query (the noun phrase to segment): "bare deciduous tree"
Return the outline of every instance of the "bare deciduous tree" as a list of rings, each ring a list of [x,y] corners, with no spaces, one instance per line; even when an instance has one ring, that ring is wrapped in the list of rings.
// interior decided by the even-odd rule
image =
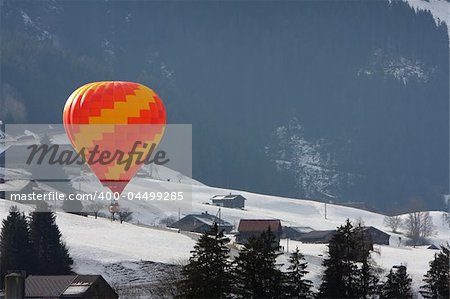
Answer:
[[[407,231],[407,235],[411,240],[414,247],[417,245],[423,244],[425,238],[435,235],[435,227],[429,212],[417,211],[409,213],[406,219],[404,224]]]
[[[95,217],[95,219],[97,219],[99,211],[103,210],[105,207],[105,205],[103,203],[94,201],[94,202],[88,205],[86,209],[87,209],[87,212],[92,213]]]
[[[391,228],[392,232],[397,233],[398,228],[401,226],[402,222],[402,221],[401,217],[397,215],[398,216],[386,216],[384,219],[384,224],[390,228]]]
[[[120,221],[120,223],[127,222],[131,220],[132,220],[132,216],[133,212],[132,212],[127,208],[121,208],[118,213]]]

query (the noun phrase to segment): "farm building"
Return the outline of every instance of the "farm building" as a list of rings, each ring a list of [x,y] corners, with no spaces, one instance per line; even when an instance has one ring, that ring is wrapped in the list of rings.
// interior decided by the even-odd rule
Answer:
[[[385,245],[389,245],[389,243],[390,235],[374,227],[370,226],[371,227],[364,227],[364,232],[367,236],[368,240],[372,242],[372,244]]]
[[[296,227],[284,226],[282,229],[283,232],[282,237],[282,238],[286,238],[294,240],[298,240],[299,237],[314,230],[313,228],[309,227]]]
[[[238,230],[238,234],[236,238],[236,242],[243,244],[247,242],[250,238],[255,237],[259,237],[261,234],[269,229],[275,234],[276,238],[276,244],[279,248],[279,243],[282,233],[282,228],[280,220],[276,219],[241,219],[239,225]]]
[[[305,243],[309,243],[324,244],[328,243],[337,232],[336,230],[317,230],[315,231],[311,231],[307,233],[301,235],[296,238],[295,240],[301,241]]]
[[[313,231],[300,235],[296,238],[292,238],[295,240],[301,241],[305,243],[315,243],[324,244],[329,243],[331,239],[337,232],[336,230],[325,230],[321,231]],[[385,245],[389,245],[389,241],[390,235],[374,227],[370,226],[371,227],[364,227],[363,230],[365,238],[368,243],[374,244]]]
[[[90,298],[117,299],[118,295],[112,287],[105,281],[101,275],[63,275],[41,276],[30,275],[25,280],[22,274],[16,273],[11,273],[5,277],[6,289],[5,287],[6,298],[66,298]]]
[[[219,230],[224,230],[227,234],[233,229],[233,225],[216,216],[204,212],[200,214],[191,214],[187,215],[176,222],[170,225],[170,227],[179,229],[184,231],[188,231],[200,233],[203,233],[209,230],[214,223],[217,223]]]
[[[234,195],[230,193],[229,195],[217,195],[211,198],[211,201],[213,205],[224,207],[233,208],[244,208],[246,199],[241,195]]]

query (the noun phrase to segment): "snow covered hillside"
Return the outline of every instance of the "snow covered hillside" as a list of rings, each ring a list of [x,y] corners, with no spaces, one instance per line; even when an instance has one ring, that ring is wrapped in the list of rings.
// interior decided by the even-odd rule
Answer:
[[[165,212],[143,201],[121,201],[121,205],[129,208],[134,214],[133,224],[127,223],[122,224],[99,218],[77,216],[57,211],[57,221],[64,238],[75,261],[75,270],[80,273],[100,273],[115,285],[133,284],[140,285],[154,281],[155,277],[154,273],[161,270],[164,264],[176,264],[187,259],[194,244],[194,240],[182,233],[156,227],[147,227],[156,225],[164,217],[170,216],[172,212]],[[241,218],[279,218],[285,226],[307,226],[318,230],[333,229],[342,224],[348,218],[355,221],[361,219],[366,225],[376,227],[392,235],[389,246],[375,246],[375,251],[372,256],[376,262],[386,273],[394,265],[405,264],[413,278],[413,287],[417,292],[422,279],[435,252],[424,247],[412,248],[399,243],[398,236],[393,234],[383,225],[384,215],[342,206],[327,204],[327,219],[325,219],[325,204],[319,202],[263,195],[200,185],[181,184],[167,181],[158,181],[159,186],[168,190],[192,190],[193,199],[191,212],[198,213],[206,211],[211,214],[218,214],[218,207],[208,204],[210,197],[220,194],[237,193],[246,197],[246,209],[221,208],[221,218],[237,226]],[[282,245],[291,251],[297,246],[301,249],[309,263],[310,277],[318,288],[322,271],[321,263],[327,251],[327,246],[322,244],[304,244],[300,242],[282,240]],[[431,212],[436,229],[436,234],[432,239],[436,245],[449,241],[450,233],[442,220],[442,212]],[[144,191],[153,180],[137,177],[132,180],[126,190],[135,192]],[[0,218],[5,218],[10,207],[16,203],[0,200]],[[83,191],[90,192],[95,184],[87,181],[82,184]],[[18,205],[21,211],[27,212],[31,211],[32,205]],[[286,253],[280,257],[280,263],[287,263],[288,254]]]
[[[194,244],[194,240],[184,235],[174,231],[143,227],[126,223],[121,224],[117,221],[113,222],[103,218],[84,217],[57,211],[57,223],[62,233],[64,241],[67,245],[74,262],[74,270],[78,273],[100,273],[113,285],[128,284],[134,281],[140,284],[152,282],[155,278],[154,272],[159,270],[162,264],[176,264],[187,259]],[[0,219],[6,218],[10,207],[16,204],[21,211],[26,213],[33,210],[33,206],[14,203],[10,201],[0,200]]]
[[[444,22],[447,26],[448,29],[450,25],[450,2],[446,0],[407,0],[410,6],[418,10],[425,10],[423,11],[429,10],[432,15],[437,23]]]

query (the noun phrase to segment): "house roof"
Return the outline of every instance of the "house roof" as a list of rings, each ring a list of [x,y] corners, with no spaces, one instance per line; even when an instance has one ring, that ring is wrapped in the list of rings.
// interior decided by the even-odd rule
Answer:
[[[0,183],[0,191],[9,191],[7,192],[16,191],[20,191],[27,186],[30,182],[29,180],[7,180],[2,183]]]
[[[299,234],[305,234],[313,231],[314,230],[312,227],[306,226],[283,226],[283,232]]]
[[[390,235],[381,230],[378,229],[372,226],[368,226],[370,227],[364,227],[364,231],[373,232],[375,232],[379,234],[383,234],[387,236],[391,236]]]
[[[75,279],[78,275],[65,275],[43,276],[39,276],[31,275],[26,278],[25,287],[25,297],[57,297],[61,296],[68,287]]]
[[[239,223],[238,231],[251,231],[260,232],[265,231],[270,227],[271,231],[275,232],[281,229],[281,223],[279,219],[242,219]]]
[[[310,239],[325,240],[330,237],[337,233],[337,231],[335,230],[318,230],[316,231],[311,231],[302,235],[301,238],[303,240]]]
[[[203,213],[199,214],[190,214],[184,217],[184,218],[189,217],[191,217],[197,220],[210,226],[211,226],[215,223],[216,223],[220,226],[232,226],[232,224],[214,215],[206,213]]]
[[[232,195],[234,194],[230,194],[228,195],[216,195],[211,198],[213,200],[218,200],[231,199],[235,199],[240,197],[244,199],[245,200],[247,199],[241,195],[236,194]]]
[[[31,275],[26,278],[25,287],[25,293],[26,297],[34,298],[51,297],[64,297],[68,296],[70,297],[83,295],[98,279],[104,279],[99,275],[64,275],[42,276]]]
[[[302,233],[308,233],[314,230],[313,228],[309,227],[302,227],[304,226],[296,227],[286,226],[282,228],[284,229],[283,230],[285,229],[290,230],[297,231],[295,232]]]

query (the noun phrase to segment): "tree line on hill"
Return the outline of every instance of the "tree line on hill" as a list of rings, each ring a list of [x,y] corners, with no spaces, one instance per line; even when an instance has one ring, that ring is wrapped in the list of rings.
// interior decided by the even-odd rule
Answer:
[[[24,271],[28,274],[41,275],[60,275],[72,273],[71,267],[73,263],[67,248],[61,239],[62,235],[55,221],[56,217],[53,211],[49,210],[45,203],[41,203],[41,206],[27,216],[19,211],[15,206],[11,207],[8,217],[3,220],[0,238],[0,271],[1,279],[0,283],[3,287],[4,278],[8,271]]]
[[[289,263],[285,271],[280,270],[282,265],[277,264],[277,258],[280,254],[275,241],[275,236],[269,229],[258,237],[249,240],[234,258],[230,258],[230,250],[227,246],[229,240],[215,225],[202,235],[192,251],[192,256],[176,278],[178,283],[170,289],[171,295],[177,298],[340,298],[352,298],[405,299],[414,297],[411,287],[412,280],[405,265],[397,265],[392,267],[384,279],[380,279],[381,270],[371,258],[372,245],[365,236],[361,225],[354,226],[348,219],[345,224],[339,227],[329,244],[328,256],[322,263],[324,270],[319,288],[315,291],[312,281],[308,279],[308,266],[304,256],[297,247],[289,256]],[[424,279],[424,284],[420,288],[420,292],[424,298],[443,299],[449,298],[449,257],[450,245],[447,244],[436,254]]]
[[[163,286],[161,292],[175,298],[345,298],[405,299],[414,297],[411,288],[411,278],[405,265],[393,266],[385,278],[381,281],[380,276],[381,271],[371,258],[372,244],[368,242],[361,224],[355,226],[348,220],[340,226],[328,245],[328,255],[322,263],[324,269],[321,283],[317,290],[313,286],[312,281],[308,279],[308,265],[303,254],[297,248],[290,254],[287,267],[282,272],[281,265],[277,263],[277,258],[280,254],[274,233],[269,229],[258,237],[251,238],[233,259],[230,255],[229,240],[216,224],[201,236],[194,247],[188,263],[182,267],[181,272],[173,271],[170,283]],[[27,216],[15,207],[11,208],[8,217],[3,220],[0,238],[0,266],[2,283],[7,270],[25,270],[27,274],[46,275],[70,274],[73,261],[61,237],[61,233],[55,222],[55,214],[44,206]],[[431,262],[419,291],[424,298],[440,299],[449,298],[449,279],[450,245],[445,244]]]

